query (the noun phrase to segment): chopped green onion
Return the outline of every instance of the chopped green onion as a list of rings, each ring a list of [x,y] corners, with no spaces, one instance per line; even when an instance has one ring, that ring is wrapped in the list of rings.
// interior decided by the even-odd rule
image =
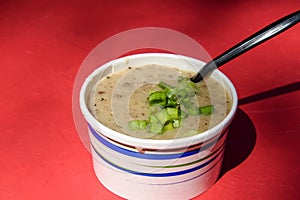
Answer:
[[[158,83],[158,86],[162,89],[167,89],[171,90],[174,88],[172,86],[168,85],[168,84],[161,81]]]
[[[175,128],[179,128],[181,124],[181,121],[179,119],[175,119],[172,124],[172,127]]]
[[[165,107],[174,107],[175,105],[175,107],[179,105],[177,96],[174,94],[170,94],[172,95],[166,96],[168,97],[167,100],[167,105],[166,103]]]
[[[179,112],[178,108],[174,108],[168,107],[166,109],[168,115],[170,119],[179,119]]]
[[[178,85],[175,87],[161,81],[157,85],[162,89],[158,91],[151,90],[147,99],[149,103],[149,120],[133,120],[129,122],[129,126],[131,130],[147,130],[152,133],[158,134],[162,134],[166,131],[172,130],[181,126],[181,120],[187,118],[188,116],[205,115],[209,115],[213,113],[214,107],[211,105],[200,107],[200,108],[196,106],[192,99],[198,93],[198,89],[195,84],[186,77],[180,76],[177,78]],[[191,131],[187,134],[196,134],[197,131]],[[184,108],[184,111],[180,108]]]
[[[163,109],[156,114],[157,119],[163,124],[165,124],[169,121],[172,121],[176,119],[179,119],[179,113],[178,108],[172,108],[168,107],[164,109]]]
[[[150,123],[149,132],[157,134],[159,134],[163,133],[164,125],[159,123]]]
[[[187,77],[179,76],[177,80],[178,84],[177,89],[183,89],[187,91],[186,95],[191,95],[191,97],[195,96],[195,93],[198,89],[195,83],[189,80]]]
[[[163,133],[164,124],[163,124],[159,121],[157,117],[153,116],[150,116],[149,131],[149,132],[158,134]]]
[[[209,106],[204,106],[199,108],[199,110],[200,114],[207,115],[211,115],[213,113],[214,109],[213,105],[207,105]]]
[[[153,106],[149,106],[149,115],[155,114],[156,113],[160,111],[161,109],[162,108],[158,105],[151,105]]]
[[[175,127],[172,125],[174,124],[170,122],[166,124],[165,123],[163,131],[166,132],[164,131],[169,131],[174,129]]]
[[[165,106],[163,105],[165,105],[167,101],[167,97],[165,93],[160,91],[156,92],[151,93],[149,97],[148,98],[148,99],[150,106],[158,104],[159,105]]]
[[[131,130],[141,130],[145,129],[147,125],[147,121],[145,120],[132,120],[129,122],[129,126]]]
[[[169,118],[171,117],[169,117],[167,112],[166,109],[162,109],[164,110],[159,111],[156,116],[161,123],[164,124],[171,119]]]

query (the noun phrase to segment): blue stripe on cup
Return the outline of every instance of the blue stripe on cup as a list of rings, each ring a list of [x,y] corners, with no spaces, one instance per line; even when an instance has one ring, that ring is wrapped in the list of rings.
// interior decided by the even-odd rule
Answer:
[[[184,170],[180,171],[164,173],[150,173],[140,172],[128,169],[120,166],[110,161],[106,158],[104,157],[98,152],[97,151],[91,143],[91,145],[93,150],[98,156],[100,158],[108,164],[122,171],[136,175],[146,176],[151,177],[165,177],[176,176],[185,174],[193,172],[205,167],[210,164],[218,158],[218,156],[224,151],[221,151],[211,159],[204,163],[189,169]]]
[[[200,148],[193,150],[180,153],[168,154],[153,154],[141,153],[136,151],[132,151],[121,147],[114,144],[110,142],[101,136],[89,125],[89,127],[88,125],[90,131],[97,139],[100,142],[104,145],[113,150],[119,153],[129,156],[143,159],[158,160],[163,160],[180,158],[189,156],[194,155],[200,152],[201,151],[205,150],[216,144],[225,134],[223,134],[218,138],[217,138],[206,145],[205,145]]]
[[[191,178],[186,179],[181,181],[176,182],[164,183],[148,183],[140,182],[132,181],[132,182],[144,185],[174,185],[187,182],[191,181],[200,177],[206,174],[215,168],[217,164],[218,164],[222,161],[223,157],[222,155],[210,168],[203,172]]]

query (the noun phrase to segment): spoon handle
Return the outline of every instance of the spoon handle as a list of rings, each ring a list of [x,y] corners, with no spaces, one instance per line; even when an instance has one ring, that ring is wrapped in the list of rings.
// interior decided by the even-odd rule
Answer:
[[[240,55],[271,38],[293,26],[297,24],[300,20],[300,10],[297,11],[286,16],[276,21],[257,32],[252,35],[239,43],[218,56],[214,59],[206,64],[198,73],[191,78],[191,81],[196,82],[201,81],[204,77],[215,69],[219,67]]]

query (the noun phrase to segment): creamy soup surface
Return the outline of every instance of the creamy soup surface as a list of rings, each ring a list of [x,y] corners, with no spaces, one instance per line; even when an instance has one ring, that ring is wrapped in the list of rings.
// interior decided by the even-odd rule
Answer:
[[[139,131],[133,131],[128,128],[128,121],[136,119],[143,119],[147,120],[149,118],[148,111],[149,106],[147,99],[150,90],[161,90],[156,84],[161,80],[170,85],[176,85],[177,76],[183,76],[190,77],[195,73],[181,70],[176,68],[158,65],[148,65],[137,67],[129,67],[108,75],[100,79],[95,87],[94,93],[91,98],[89,108],[96,119],[109,128],[124,134],[139,138],[160,139],[167,139],[187,137],[192,135],[199,134],[215,126],[223,120],[229,112],[232,105],[232,101],[227,91],[222,84],[210,77],[196,84],[199,89],[199,92],[195,100],[199,107],[210,105],[214,105],[214,112],[210,115],[206,115],[190,116],[186,119],[182,119],[182,127],[160,134],[156,134],[150,133],[145,130]]]

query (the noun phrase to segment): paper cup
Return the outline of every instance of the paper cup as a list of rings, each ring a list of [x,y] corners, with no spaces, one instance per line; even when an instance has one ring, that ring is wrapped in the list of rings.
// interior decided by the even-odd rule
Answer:
[[[186,70],[198,71],[204,64],[202,61],[188,57],[170,54],[156,53],[147,53],[134,55],[121,58],[108,63],[98,68],[87,77],[80,91],[80,107],[86,121],[90,137],[91,149],[95,174],[103,185],[112,192],[124,198],[129,199],[143,200],[152,199],[170,199],[175,200],[190,199],[202,193],[211,187],[215,183],[218,178],[221,168],[227,133],[227,128],[230,124],[236,112],[237,106],[237,96],[235,88],[229,79],[217,69],[210,75],[227,89],[232,100],[232,106],[230,111],[223,121],[206,131],[197,135],[183,138],[163,140],[135,138],[115,131],[105,126],[95,119],[89,108],[89,102],[97,82],[102,75],[131,66],[141,66],[151,64],[155,64],[176,67]]]

